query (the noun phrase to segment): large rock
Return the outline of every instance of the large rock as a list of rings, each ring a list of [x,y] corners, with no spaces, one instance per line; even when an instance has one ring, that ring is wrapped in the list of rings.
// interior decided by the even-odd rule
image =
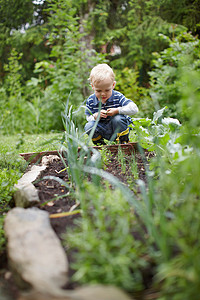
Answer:
[[[129,296],[123,291],[118,288],[113,286],[97,285],[86,285],[88,286],[80,287],[73,291],[68,291],[70,290],[63,291],[63,295],[51,295],[38,293],[37,291],[32,291],[28,293],[21,294],[21,295],[18,300],[95,300],[135,300]]]
[[[133,300],[133,298],[130,298],[125,292],[118,288],[113,286],[99,285],[90,285],[82,287],[81,287],[77,289],[71,293],[71,298],[74,300],[121,300]]]
[[[48,214],[47,212],[34,208],[25,209],[17,207],[13,209],[6,215],[4,229],[8,241],[7,243],[8,259],[16,281],[20,288],[34,287],[32,288],[43,293],[50,293],[59,289],[67,283],[68,264],[65,252],[61,245],[60,241],[51,227]]]

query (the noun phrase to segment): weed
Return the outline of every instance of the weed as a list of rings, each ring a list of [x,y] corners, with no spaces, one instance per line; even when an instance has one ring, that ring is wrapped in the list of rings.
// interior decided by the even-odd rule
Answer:
[[[138,180],[139,178],[137,163],[135,157],[133,153],[131,156],[130,168],[131,166],[131,172],[135,180]]]
[[[124,155],[122,150],[120,146],[119,145],[118,152],[118,160],[120,164],[121,168],[123,174],[125,174],[126,170],[126,163]]]

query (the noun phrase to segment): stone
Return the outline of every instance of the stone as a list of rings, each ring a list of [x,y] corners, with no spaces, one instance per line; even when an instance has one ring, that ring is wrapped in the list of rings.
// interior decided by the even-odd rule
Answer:
[[[72,292],[71,293],[71,298],[74,300],[121,300],[133,300],[133,298],[130,298],[125,292],[118,288],[114,286],[98,285],[87,285],[89,286],[84,286],[77,289]]]
[[[42,171],[46,169],[46,165],[39,166],[35,165],[33,165],[29,171],[24,174],[18,182],[17,185],[26,185],[28,183],[34,182],[40,174],[41,172]]]
[[[16,185],[15,187],[17,188],[14,194],[15,206],[18,207],[27,208],[35,205],[39,203],[40,201],[37,189],[35,187],[32,183],[28,183],[25,185]]]
[[[8,260],[17,285],[21,288],[28,288],[32,287],[36,290],[43,293],[50,293],[58,290],[67,283],[68,277],[68,263],[66,255],[60,241],[51,227],[48,213],[37,208],[30,208],[26,209],[18,207],[9,211],[6,217],[4,226],[7,243]]]
[[[21,293],[21,294],[17,300],[71,300],[73,299],[69,297],[65,295],[66,296],[58,296],[57,294],[55,295],[46,294],[33,290],[31,291],[25,292]]]
[[[31,183],[36,180],[40,173],[45,169],[46,169],[46,165],[41,166],[37,166],[35,165],[31,167],[30,171],[29,171],[22,176],[19,180],[17,184],[15,184],[15,188],[16,190],[14,194],[15,206],[19,207],[23,207],[25,208],[33,206],[38,203],[40,202],[37,189],[36,190],[35,186]]]
[[[58,155],[45,155],[47,156],[43,156],[42,159],[42,165],[46,166],[53,162],[53,161],[57,161],[61,159],[60,158]]]
[[[33,290],[27,293],[22,293],[18,300],[95,300],[134,300],[134,299],[125,293],[125,292],[118,288],[113,286],[99,285],[87,285],[82,287],[81,287],[74,290],[63,290],[60,294],[56,293],[55,294],[55,295],[44,294]]]
[[[19,180],[17,184],[15,184],[15,188],[16,190],[14,194],[15,206],[17,207],[21,207],[26,208],[31,207],[39,203],[40,201],[37,189],[36,190],[35,186],[31,183],[35,181],[42,171],[46,169],[48,165],[54,161],[54,160],[58,160],[60,159],[58,155],[47,155],[49,156],[44,156],[42,159],[42,164],[41,166],[35,165],[32,166],[30,170],[23,175]]]

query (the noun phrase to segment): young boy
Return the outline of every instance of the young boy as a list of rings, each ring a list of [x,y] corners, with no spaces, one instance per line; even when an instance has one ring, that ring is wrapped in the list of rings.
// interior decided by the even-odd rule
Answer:
[[[122,143],[129,142],[129,129],[128,127],[131,122],[129,115],[133,115],[138,112],[137,105],[132,101],[128,99],[122,94],[114,90],[116,84],[115,77],[113,70],[106,64],[99,64],[92,69],[90,75],[90,82],[94,93],[87,99],[86,103],[86,107],[87,107],[85,111],[87,122],[85,126],[85,130],[88,136],[95,124],[99,112],[100,102],[101,102],[100,118],[96,128],[93,135],[92,140],[94,144],[99,145],[105,144],[104,139],[113,141],[117,139]]]

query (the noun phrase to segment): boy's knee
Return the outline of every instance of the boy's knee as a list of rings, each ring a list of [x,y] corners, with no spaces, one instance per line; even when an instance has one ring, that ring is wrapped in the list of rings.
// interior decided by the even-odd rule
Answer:
[[[122,124],[127,124],[126,117],[125,119],[124,115],[116,114],[118,115],[116,115],[113,117],[112,122],[114,126],[115,127]]]
[[[94,125],[94,122],[88,122],[87,124],[86,122],[84,129],[86,133],[89,133],[92,129]]]

